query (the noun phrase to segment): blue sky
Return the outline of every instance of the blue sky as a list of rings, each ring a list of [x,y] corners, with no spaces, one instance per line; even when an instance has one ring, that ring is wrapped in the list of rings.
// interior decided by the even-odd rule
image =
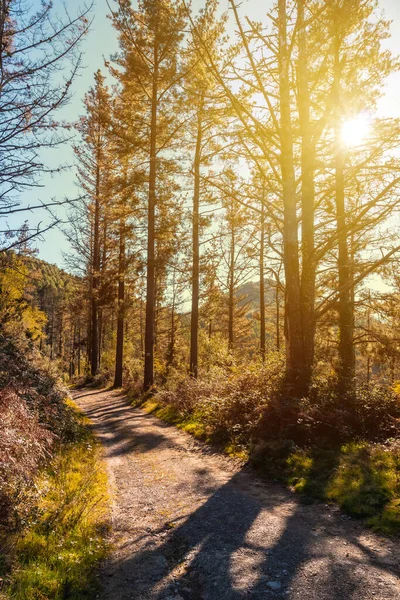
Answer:
[[[84,53],[84,68],[75,82],[70,103],[58,116],[64,119],[74,121],[83,111],[82,102],[83,96],[93,82],[93,73],[104,66],[104,59],[117,50],[116,35],[107,16],[109,10],[106,0],[97,0],[94,11],[91,30],[84,40],[82,49]],[[42,188],[32,190],[21,198],[24,204],[36,204],[38,199],[46,203],[53,198],[59,200],[66,196],[73,197],[80,193],[75,184],[75,176],[72,168],[62,174],[52,177],[45,177],[42,181]],[[62,233],[57,228],[45,233],[45,240],[37,242],[39,257],[49,262],[63,266],[63,252],[68,251],[68,244]],[[385,11],[386,17],[392,20],[392,38],[386,43],[395,54],[400,53],[400,0],[380,0],[380,6]],[[387,116],[400,116],[399,102],[400,98],[400,73],[396,73],[388,82],[385,96],[381,102],[380,111]],[[273,0],[263,3],[258,0],[245,0],[241,5],[241,13],[261,19]],[[74,162],[71,147],[64,147],[44,156],[52,166]],[[35,211],[35,213],[25,213],[31,224],[37,224],[40,220],[44,225],[49,218],[45,211]],[[69,0],[68,5],[69,12],[79,7],[79,0]],[[229,0],[221,0],[222,11],[227,8]],[[195,0],[193,4],[195,9],[203,5],[201,0]],[[8,223],[13,227],[17,224],[14,219]],[[58,213],[62,218],[64,212],[59,208]],[[61,2],[56,0],[55,7]],[[110,0],[111,6],[114,0]]]

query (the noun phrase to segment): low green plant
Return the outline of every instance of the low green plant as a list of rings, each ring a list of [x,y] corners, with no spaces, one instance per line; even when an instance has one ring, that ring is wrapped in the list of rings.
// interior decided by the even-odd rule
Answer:
[[[375,444],[366,441],[349,443],[335,448],[299,448],[290,443],[267,442],[254,449],[251,456],[252,463],[264,474],[285,483],[295,492],[310,500],[321,500],[335,503],[346,513],[356,518],[364,518],[370,527],[387,534],[395,534],[400,532],[400,447],[397,443]]]
[[[365,443],[351,443],[342,447],[339,464],[332,475],[327,486],[326,493],[327,498],[336,502],[346,512],[356,517],[366,517],[370,525],[387,533],[394,533],[400,530],[400,448],[395,445],[389,445],[369,444]]]

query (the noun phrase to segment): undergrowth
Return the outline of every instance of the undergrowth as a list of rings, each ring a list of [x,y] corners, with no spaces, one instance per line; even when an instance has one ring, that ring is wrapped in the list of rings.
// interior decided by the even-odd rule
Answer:
[[[282,386],[282,358],[278,355],[267,364],[227,371],[202,380],[184,379],[166,383],[161,390],[145,396],[134,394],[133,403],[202,440],[211,443],[228,454],[251,462],[265,476],[283,482],[306,499],[337,503],[343,511],[353,516],[366,519],[367,524],[376,530],[389,534],[400,533],[400,445],[398,441],[400,430],[400,402],[398,394],[382,386],[359,386],[352,406],[347,405],[334,392],[334,382],[327,377],[320,376],[315,381],[308,399],[288,399]]]
[[[22,530],[9,537],[6,548],[8,573],[6,577],[5,598],[20,600],[82,600],[96,597],[98,591],[94,576],[95,568],[106,552],[104,536],[107,525],[107,505],[106,476],[101,460],[100,449],[81,414],[75,411],[78,426],[75,439],[61,446],[48,466],[37,475],[34,485],[38,491],[38,500]]]

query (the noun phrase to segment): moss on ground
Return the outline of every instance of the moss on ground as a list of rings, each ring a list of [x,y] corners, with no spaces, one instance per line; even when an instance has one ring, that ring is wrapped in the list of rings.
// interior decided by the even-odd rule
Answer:
[[[161,403],[154,398],[151,398],[144,401],[140,406],[147,414],[153,414],[165,422],[174,425],[180,429],[189,433],[197,439],[199,439],[210,443],[209,435],[204,424],[201,421],[195,414],[187,415],[182,415],[173,405],[165,405]]]
[[[107,479],[101,456],[101,449],[87,426],[87,420],[76,410],[79,423],[78,439],[62,447],[49,465],[35,481],[39,491],[39,499],[35,512],[24,528],[14,540],[12,570],[8,577],[4,597],[18,600],[88,600],[97,596],[98,592],[95,575],[96,567],[107,551],[105,536],[108,514]]]
[[[292,490],[306,498],[335,503],[346,513],[356,518],[363,518],[374,530],[390,535],[400,533],[400,450],[398,446],[388,446],[363,442],[353,442],[334,449],[330,448],[295,449],[279,456],[273,447],[267,445],[262,451],[255,454],[253,460],[256,467],[264,474],[287,484]]]

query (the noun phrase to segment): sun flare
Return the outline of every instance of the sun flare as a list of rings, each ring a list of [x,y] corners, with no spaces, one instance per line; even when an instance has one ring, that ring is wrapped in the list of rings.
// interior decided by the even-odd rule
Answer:
[[[362,113],[345,121],[342,126],[341,135],[343,143],[347,146],[350,147],[358,146],[364,141],[368,134],[370,129],[370,116],[364,113]]]

